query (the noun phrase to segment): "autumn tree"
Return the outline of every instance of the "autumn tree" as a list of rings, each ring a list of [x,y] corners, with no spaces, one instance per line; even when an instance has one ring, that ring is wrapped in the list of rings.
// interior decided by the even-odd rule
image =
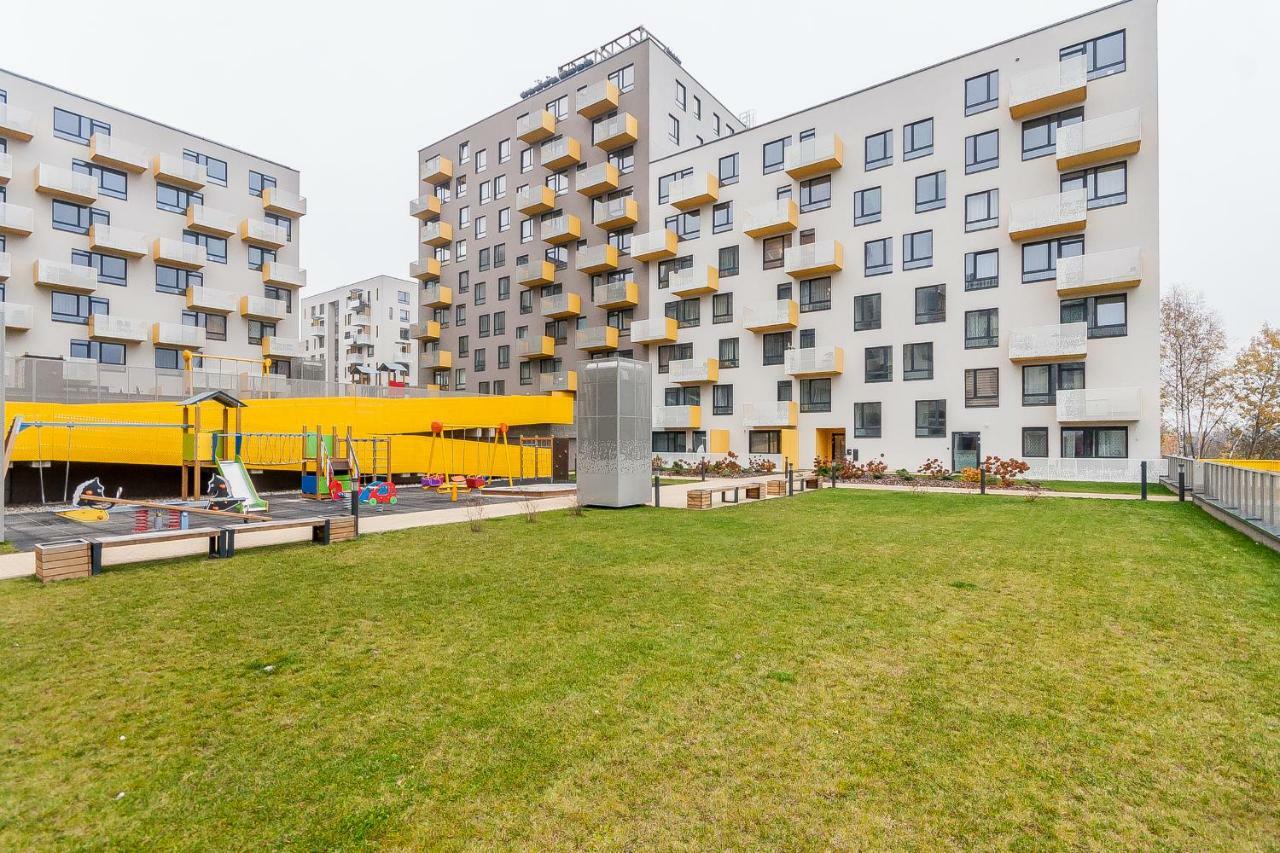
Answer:
[[[1231,393],[1238,440],[1233,454],[1252,459],[1280,452],[1280,329],[1264,324],[1261,330],[1237,356],[1231,371]]]
[[[1175,286],[1161,299],[1161,391],[1165,416],[1176,436],[1182,454],[1199,457],[1204,455],[1214,434],[1232,409],[1232,377],[1226,357],[1227,343],[1220,316],[1205,303],[1203,296]]]

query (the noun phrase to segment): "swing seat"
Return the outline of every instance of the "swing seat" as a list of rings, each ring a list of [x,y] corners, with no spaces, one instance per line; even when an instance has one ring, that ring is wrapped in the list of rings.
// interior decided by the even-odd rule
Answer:
[[[433,488],[444,484],[445,480],[444,475],[434,474],[425,476],[421,480],[421,484],[427,488]]]
[[[472,476],[466,478],[467,486],[472,489],[480,489],[484,488],[487,482],[486,478],[482,476]]]

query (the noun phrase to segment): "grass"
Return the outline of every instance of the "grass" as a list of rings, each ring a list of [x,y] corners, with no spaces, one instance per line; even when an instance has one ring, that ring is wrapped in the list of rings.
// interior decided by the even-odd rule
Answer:
[[[1081,501],[832,490],[713,512],[644,509],[487,520],[478,534],[461,525],[382,534],[323,549],[309,545],[246,551],[226,563],[196,559],[110,571],[86,582],[0,584],[0,707],[6,724],[0,763],[0,848],[702,847],[1268,848],[1280,834],[1280,557],[1211,521],[1190,504]]]
[[[1141,488],[1139,483],[1095,481],[1045,480],[1036,480],[1042,489],[1053,491],[1066,492],[1108,494],[1140,494]],[[1153,480],[1148,482],[1148,495],[1170,495],[1175,493],[1158,482]]]

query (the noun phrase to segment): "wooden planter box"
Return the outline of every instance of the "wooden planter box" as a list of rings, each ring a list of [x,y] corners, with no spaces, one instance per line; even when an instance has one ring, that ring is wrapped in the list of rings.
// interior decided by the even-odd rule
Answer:
[[[350,515],[333,517],[330,521],[330,542],[353,540],[357,537],[358,532],[356,518]]]
[[[688,491],[687,496],[687,508],[692,509],[709,509],[712,505],[712,491],[703,489],[693,489]]]
[[[766,487],[766,494],[770,496],[782,496],[786,495],[786,481],[781,479],[767,480]]]
[[[89,577],[92,572],[92,565],[90,543],[84,539],[58,543],[38,544],[35,548],[35,559],[36,575],[42,582],[46,582]]]
[[[815,476],[806,476],[803,480],[804,489],[808,490],[812,489],[813,490],[819,489],[821,481],[819,477]]]
[[[759,483],[753,483],[743,486],[744,494],[747,499],[762,499],[763,486]]]

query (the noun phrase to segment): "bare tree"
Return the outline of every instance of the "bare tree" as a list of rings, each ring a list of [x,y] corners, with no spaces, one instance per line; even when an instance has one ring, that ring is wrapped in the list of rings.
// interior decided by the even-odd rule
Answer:
[[[1231,372],[1232,397],[1236,423],[1237,442],[1231,450],[1232,455],[1239,453],[1246,458],[1256,458],[1275,451],[1280,434],[1280,329],[1264,324],[1261,330],[1237,356]]]
[[[1161,300],[1161,386],[1165,416],[1171,423],[1181,454],[1202,457],[1214,434],[1230,411],[1230,374],[1225,357],[1227,347],[1225,334],[1218,314],[1206,305],[1202,294],[1190,293],[1176,285]]]

